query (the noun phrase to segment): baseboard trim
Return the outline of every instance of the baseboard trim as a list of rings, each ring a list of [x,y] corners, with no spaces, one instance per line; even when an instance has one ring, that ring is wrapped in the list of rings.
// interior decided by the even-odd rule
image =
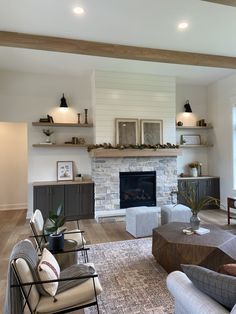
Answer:
[[[95,219],[98,221],[104,218],[110,218],[121,217],[126,215],[126,209],[121,209],[117,210],[113,210],[101,211],[97,211],[95,214]]]
[[[0,204],[0,211],[11,210],[16,210],[27,209],[27,203],[19,203],[17,204]]]

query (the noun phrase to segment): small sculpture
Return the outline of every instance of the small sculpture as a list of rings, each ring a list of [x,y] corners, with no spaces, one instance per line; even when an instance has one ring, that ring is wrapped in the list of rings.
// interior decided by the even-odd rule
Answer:
[[[85,122],[83,123],[88,124],[88,109],[84,109],[85,113]]]
[[[76,123],[80,124],[81,123],[80,120],[80,113],[77,113],[78,118],[78,122]]]

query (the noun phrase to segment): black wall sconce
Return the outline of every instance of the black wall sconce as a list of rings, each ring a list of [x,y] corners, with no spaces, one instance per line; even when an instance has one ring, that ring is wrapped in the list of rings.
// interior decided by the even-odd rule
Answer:
[[[184,106],[185,110],[185,112],[187,112],[191,113],[192,111],[191,107],[189,103],[189,100],[187,100]]]
[[[60,109],[65,110],[69,109],[68,108],[68,106],[66,100],[64,96],[64,92],[63,95],[61,99],[60,108]]]

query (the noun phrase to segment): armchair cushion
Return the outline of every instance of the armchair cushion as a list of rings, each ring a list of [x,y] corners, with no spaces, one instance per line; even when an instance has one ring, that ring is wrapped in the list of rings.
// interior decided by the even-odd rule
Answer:
[[[60,275],[60,268],[58,263],[54,256],[45,248],[44,248],[42,256],[40,262],[38,266],[38,274],[41,281],[52,280],[54,280],[59,279]],[[42,285],[44,289],[49,295],[54,296],[55,296],[58,286],[58,282],[52,282],[50,283],[43,283]]]
[[[53,302],[52,298],[48,296],[41,296],[37,308],[37,313],[50,313],[58,311],[63,308],[67,308],[75,306],[79,304],[85,304],[95,300],[93,281],[93,279],[91,278],[84,282],[74,287],[60,293],[56,294],[56,302]],[[98,296],[102,292],[102,288],[100,284],[98,277],[94,278],[96,292]],[[86,264],[91,266],[94,268],[93,264]]]
[[[229,309],[232,309],[236,303],[236,278],[232,276],[224,275],[203,267],[194,265],[181,265],[183,270],[188,277],[198,289],[214,299]]]

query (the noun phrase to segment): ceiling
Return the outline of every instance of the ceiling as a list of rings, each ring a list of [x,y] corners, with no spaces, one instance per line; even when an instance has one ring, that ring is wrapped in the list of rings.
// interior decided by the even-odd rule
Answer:
[[[0,0],[0,30],[42,35],[103,42],[153,48],[175,50],[236,57],[236,41],[234,37],[236,26],[236,7],[227,6],[198,0],[82,0],[43,0],[39,1],[25,0],[18,1],[14,0]],[[54,74],[81,75],[90,72],[93,68],[107,70],[124,71],[176,76],[178,82],[207,85],[213,81],[236,73],[236,70],[180,65],[175,65],[153,62],[136,61],[78,55],[7,47],[0,47],[0,69],[4,70],[32,72]],[[83,16],[76,16],[72,11],[75,6],[82,6],[86,12]],[[182,21],[187,21],[190,26],[184,31],[177,30],[177,24]]]

